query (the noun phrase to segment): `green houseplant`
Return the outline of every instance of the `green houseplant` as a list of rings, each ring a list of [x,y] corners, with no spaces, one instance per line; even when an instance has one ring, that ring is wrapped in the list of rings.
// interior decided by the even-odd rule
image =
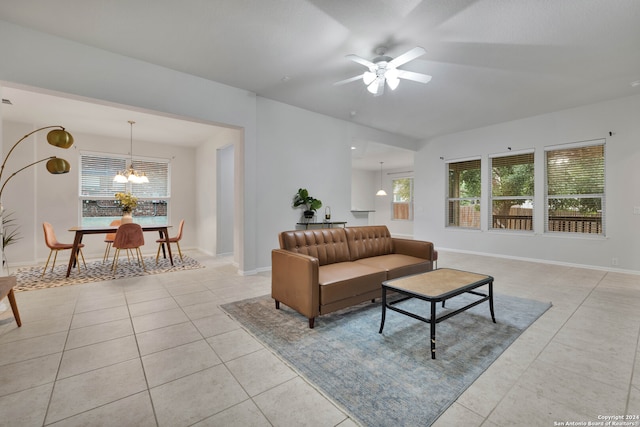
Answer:
[[[315,198],[309,195],[308,190],[303,188],[300,188],[293,198],[293,208],[304,208],[304,217],[308,219],[313,218],[316,210],[320,208],[322,204],[321,200]]]
[[[4,231],[2,235],[3,238],[2,247],[5,248],[11,244],[15,243],[22,238],[21,237],[18,229],[19,225],[15,223],[16,219],[13,216],[14,212],[11,212],[2,216],[2,224]]]

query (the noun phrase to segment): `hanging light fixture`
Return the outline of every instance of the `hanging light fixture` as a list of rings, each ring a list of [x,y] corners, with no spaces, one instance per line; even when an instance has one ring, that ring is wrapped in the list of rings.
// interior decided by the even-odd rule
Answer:
[[[377,191],[376,196],[387,196],[387,193],[384,191],[382,183],[382,174],[383,176],[382,168],[382,164],[385,162],[380,162],[380,189]]]
[[[140,172],[134,169],[133,162],[133,139],[132,135],[133,129],[133,124],[135,124],[135,121],[127,121],[130,125],[131,129],[130,134],[130,163],[128,169],[123,171],[119,171],[114,178],[113,182],[121,183],[125,183],[129,182],[134,183],[149,183],[149,180],[144,172]]]

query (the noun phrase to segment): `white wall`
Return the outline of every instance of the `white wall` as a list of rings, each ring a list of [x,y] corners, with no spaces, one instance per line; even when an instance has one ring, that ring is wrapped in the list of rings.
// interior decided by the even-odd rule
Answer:
[[[640,156],[638,148],[640,137],[640,97],[636,96],[440,137],[423,143],[415,156],[415,182],[416,196],[414,236],[434,241],[436,247],[570,263],[610,267],[612,256],[619,259],[619,268],[640,271],[639,215],[633,215],[633,206],[640,206]],[[0,23],[0,81],[37,87],[207,121],[235,126],[243,134],[236,155],[243,163],[236,169],[238,186],[236,210],[239,270],[248,273],[270,268],[270,249],[277,245],[277,232],[293,227],[300,215],[290,207],[292,194],[302,185],[331,207],[335,219],[345,218],[352,223],[350,186],[351,178],[350,146],[355,137],[404,148],[417,149],[413,140],[309,112],[255,96],[249,92],[30,30],[5,22]],[[439,158],[451,159],[480,155],[486,161],[488,154],[505,152],[508,145],[514,149],[536,148],[537,161],[544,146],[585,140],[607,138],[607,238],[552,237],[539,234],[527,236],[484,231],[470,232],[444,229],[444,164]],[[25,210],[54,212],[57,218],[69,217],[56,187],[47,186],[39,179],[32,185],[27,181],[24,191],[52,191],[37,202],[24,201]],[[207,213],[198,208],[197,232],[207,225]],[[194,184],[193,199],[201,200],[212,195]],[[205,173],[194,159],[198,176]]]
[[[256,244],[259,249],[258,266],[270,267],[270,249],[278,247],[277,235],[281,231],[295,229],[302,212],[291,207],[293,197],[299,187],[307,188],[311,196],[321,200],[324,206],[331,206],[333,221],[347,221],[349,225],[363,225],[361,217],[356,218],[351,212],[351,146],[354,138],[364,138],[395,146],[410,146],[410,141],[405,138],[317,114],[298,108],[258,97],[258,129],[259,139],[257,155],[260,160],[257,166],[257,175],[260,179],[257,204],[246,207],[257,212],[259,235]],[[323,214],[324,210],[320,209],[319,214]]]
[[[375,194],[378,189],[375,187],[379,186],[379,172],[377,173],[367,170],[353,169],[351,176],[351,206],[352,210],[369,211],[375,210]]]
[[[640,271],[640,215],[633,215],[634,206],[640,206],[640,123],[640,95],[524,119],[440,137],[423,143],[415,157],[416,200],[414,230],[415,237],[432,241],[436,247],[458,250],[564,263],[612,268],[612,258],[617,258],[619,263],[616,269]],[[487,197],[488,189],[488,170],[483,169],[484,178],[482,208],[485,213],[482,231],[468,231],[445,227],[445,163],[440,157],[446,160],[479,156],[485,166],[491,153],[508,153],[508,146],[514,150],[535,149],[536,177],[535,211],[537,228],[534,234],[529,234],[488,231]],[[605,138],[606,145],[606,237],[572,235],[544,234],[542,226],[544,211],[544,146]]]
[[[240,273],[250,273],[270,268],[270,252],[277,244],[277,232],[292,228],[300,214],[290,208],[291,198],[299,186],[306,186],[316,196],[332,207],[334,219],[350,218],[350,146],[354,139],[364,139],[415,150],[415,140],[324,116],[257,97],[253,93],[34,31],[6,22],[0,22],[0,82],[7,82],[117,103],[134,107],[231,126],[239,130],[243,141],[236,147],[236,161],[242,161],[236,168],[236,225],[234,244]],[[196,204],[191,204],[197,212],[196,231],[206,233],[199,242],[210,241],[212,208],[206,201],[212,197],[210,189],[196,183],[193,195]],[[198,152],[195,173],[199,177],[207,175],[211,163]],[[54,206],[38,207],[57,210],[60,200],[48,199]],[[202,249],[215,253],[215,248],[208,246]]]
[[[194,224],[184,226],[191,226],[197,233],[197,247],[204,252],[211,255],[218,253],[217,246],[217,230],[218,216],[217,205],[218,197],[217,190],[218,186],[216,169],[218,149],[228,145],[233,145],[236,152],[242,144],[242,133],[239,129],[227,128],[220,130],[199,146],[196,150],[195,165],[194,169],[197,177],[195,187],[196,220]],[[242,224],[234,224],[235,229]]]
[[[234,185],[234,164],[235,154],[234,145],[231,144],[217,150],[217,176],[218,180],[216,188],[218,202],[216,204],[218,217],[217,224],[217,254],[229,254],[233,253],[234,245],[234,197],[235,190]]]
[[[65,159],[71,163],[71,172],[64,175],[49,175],[43,163],[30,168],[15,176],[7,186],[3,194],[3,204],[8,211],[14,211],[20,227],[21,240],[6,249],[7,256],[11,265],[29,264],[46,261],[49,251],[43,241],[42,222],[48,222],[52,224],[60,241],[71,243],[74,235],[66,230],[79,224],[81,215],[78,194],[80,153],[87,152],[126,155],[130,148],[130,139],[117,139],[87,134],[74,133],[74,145],[68,150],[59,149],[46,144],[46,130],[31,136],[12,153],[3,178],[8,177],[12,171],[34,161],[54,155]],[[195,174],[193,166],[195,162],[195,149],[176,145],[158,144],[135,140],[135,150],[136,156],[170,160],[172,190],[169,217],[170,224],[177,226],[179,221],[184,218],[187,224],[195,224]],[[14,142],[37,127],[28,124],[3,121],[3,141]],[[83,240],[85,257],[102,257],[105,247],[102,235],[86,235]],[[181,245],[184,249],[197,247],[196,230],[186,227]],[[155,241],[159,236],[146,232],[143,253],[155,254],[157,247]],[[5,144],[4,151],[10,150],[10,144]]]
[[[382,179],[382,186],[387,194],[386,196],[374,196],[375,212],[371,214],[373,223],[377,224],[386,225],[390,232],[394,237],[413,238],[413,221],[403,220],[392,220],[392,211],[393,189],[392,182],[394,179],[412,177],[414,173],[404,173],[413,169],[412,166],[397,169],[383,170]],[[380,186],[380,171],[376,175],[377,182],[376,193]]]
[[[240,153],[242,162],[238,208],[236,210],[240,227],[237,233],[240,243],[238,251],[240,271],[255,271],[258,248],[255,244],[256,227],[255,210],[245,214],[243,209],[246,198],[253,207],[256,196],[256,94],[200,78],[27,29],[7,22],[0,21],[0,81],[18,84],[122,104],[130,106],[242,128],[243,141]],[[197,197],[209,197],[208,192]]]

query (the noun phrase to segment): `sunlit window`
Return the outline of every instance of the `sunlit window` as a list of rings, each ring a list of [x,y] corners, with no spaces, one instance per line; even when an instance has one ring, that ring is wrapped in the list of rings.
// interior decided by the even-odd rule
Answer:
[[[399,178],[392,181],[393,194],[392,209],[392,220],[413,220],[413,178]]]
[[[150,182],[144,184],[126,183],[118,183],[113,181],[114,175],[128,166],[130,158],[87,153],[81,154],[80,171],[81,175],[80,184],[81,224],[85,226],[99,226],[108,225],[112,220],[121,218],[122,212],[114,197],[116,192],[130,192],[138,198],[138,205],[133,214],[135,222],[145,225],[160,224],[165,224],[169,223],[168,212],[170,197],[169,160],[134,159],[135,169],[146,174]]]
[[[448,163],[447,167],[448,171],[447,226],[478,229],[480,228],[480,207],[481,185],[481,163],[480,159]]]
[[[605,175],[605,146],[604,141],[598,141],[591,145],[583,144],[565,148],[561,147],[554,147],[546,150],[546,199],[545,232],[551,232],[599,234],[604,236]]]

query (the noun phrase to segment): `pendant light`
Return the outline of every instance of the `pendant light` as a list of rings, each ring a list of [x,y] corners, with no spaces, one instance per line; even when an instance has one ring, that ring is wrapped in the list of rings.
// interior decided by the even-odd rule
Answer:
[[[131,127],[130,134],[130,163],[128,169],[123,171],[119,171],[114,178],[113,182],[121,183],[125,183],[129,182],[134,183],[149,183],[149,180],[144,172],[140,172],[134,169],[133,162],[133,139],[132,135],[133,131],[133,125],[136,121],[128,121]]]
[[[382,174],[383,176],[382,168],[382,164],[385,162],[380,162],[380,189],[377,191],[376,196],[387,196],[387,193],[384,191],[382,183]]]

